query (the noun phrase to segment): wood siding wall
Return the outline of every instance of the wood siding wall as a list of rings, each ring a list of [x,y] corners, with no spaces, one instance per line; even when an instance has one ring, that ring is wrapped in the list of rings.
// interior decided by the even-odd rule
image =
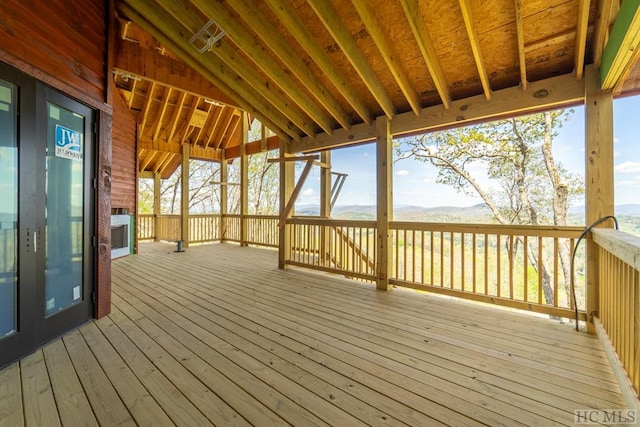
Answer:
[[[110,236],[110,205],[112,137],[112,110],[106,84],[109,59],[107,48],[108,27],[106,20],[109,0],[88,1],[84,0],[3,0],[0,9],[0,60],[19,69],[25,73],[98,110],[96,118],[98,133],[97,168],[98,180],[97,225],[96,230],[98,243],[96,292],[97,296],[95,311],[97,318],[109,314],[111,301],[110,288],[111,279]]]
[[[137,167],[136,158],[136,122],[129,109],[118,93],[114,90],[113,108],[112,161],[113,159],[112,172],[111,205],[115,208],[125,208],[131,213],[136,212],[136,171]]]
[[[0,49],[5,52],[2,59],[30,74],[62,90],[67,89],[55,83],[61,83],[75,89],[89,98],[101,103],[105,101],[106,43],[106,9],[104,1],[60,0],[39,1],[35,0],[3,0],[0,18]],[[23,60],[25,64],[14,63]],[[23,69],[30,65],[33,69]],[[18,61],[11,61],[11,56]]]

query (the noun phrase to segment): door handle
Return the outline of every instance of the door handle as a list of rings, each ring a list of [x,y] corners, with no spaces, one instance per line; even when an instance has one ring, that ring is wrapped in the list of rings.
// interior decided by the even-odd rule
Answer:
[[[37,240],[38,242],[37,236],[38,234],[36,230],[34,230],[33,235],[33,241],[34,253],[37,253]]]

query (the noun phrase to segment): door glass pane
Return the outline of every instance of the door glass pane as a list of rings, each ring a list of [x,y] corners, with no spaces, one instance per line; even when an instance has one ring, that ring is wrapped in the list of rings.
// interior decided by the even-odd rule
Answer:
[[[84,154],[84,117],[52,103],[48,103],[47,145],[46,160],[46,201],[45,205],[46,237],[45,300],[45,316],[52,315],[82,301],[83,277],[82,267],[83,263]]]
[[[17,260],[18,256],[17,233],[18,209],[18,155],[16,125],[17,121],[15,97],[16,93],[16,86],[0,80],[0,339],[16,331],[17,299]]]

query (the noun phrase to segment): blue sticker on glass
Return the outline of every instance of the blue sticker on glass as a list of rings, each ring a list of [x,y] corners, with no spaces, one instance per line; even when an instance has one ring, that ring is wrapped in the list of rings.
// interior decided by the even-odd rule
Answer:
[[[82,160],[83,156],[83,148],[82,133],[72,129],[70,129],[60,125],[56,125],[55,131],[56,145],[55,156],[75,160]]]

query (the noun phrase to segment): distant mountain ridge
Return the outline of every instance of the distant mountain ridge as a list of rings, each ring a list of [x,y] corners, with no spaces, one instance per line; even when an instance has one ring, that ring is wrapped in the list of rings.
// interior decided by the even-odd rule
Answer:
[[[403,221],[451,221],[457,219],[467,222],[473,222],[474,219],[487,221],[492,218],[492,211],[486,204],[482,203],[464,207],[450,206],[426,207],[410,205],[400,205],[394,207],[394,220]],[[376,220],[376,205],[337,205],[332,212],[332,217],[338,219],[349,219]],[[640,216],[640,204],[623,204],[615,206],[616,216]],[[319,207],[315,205],[296,206],[296,215],[319,216]],[[572,206],[568,212],[571,217],[584,217],[584,206]]]

